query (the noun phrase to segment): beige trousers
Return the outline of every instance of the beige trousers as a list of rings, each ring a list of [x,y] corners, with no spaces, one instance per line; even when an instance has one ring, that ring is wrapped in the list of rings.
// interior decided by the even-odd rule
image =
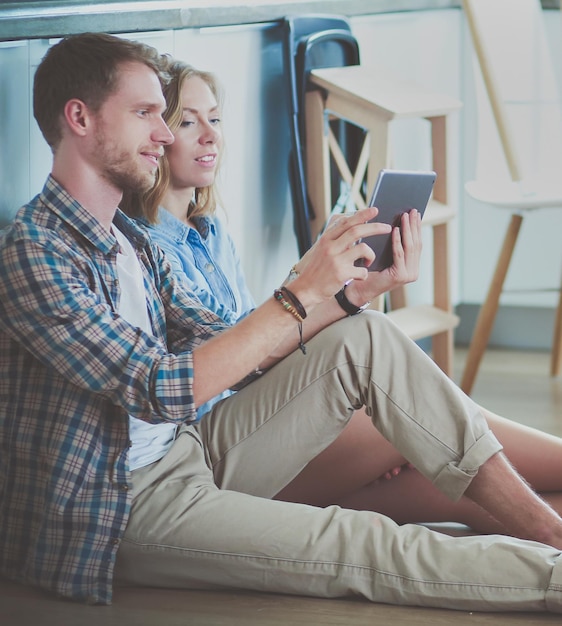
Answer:
[[[330,597],[360,595],[377,602],[475,610],[562,611],[562,569],[559,551],[541,544],[499,536],[451,537],[414,524],[399,526],[390,519],[373,512],[344,510],[336,506],[321,508],[270,500],[314,457],[337,437],[356,408],[366,406],[374,424],[397,449],[440,489],[454,500],[462,495],[481,464],[501,448],[476,405],[453,384],[426,355],[382,314],[368,312],[337,322],[309,342],[306,357],[299,350],[240,392],[218,404],[197,426],[184,427],[168,454],[159,462],[133,472],[133,506],[125,537],[118,554],[116,577],[120,583],[192,589],[231,588]]]

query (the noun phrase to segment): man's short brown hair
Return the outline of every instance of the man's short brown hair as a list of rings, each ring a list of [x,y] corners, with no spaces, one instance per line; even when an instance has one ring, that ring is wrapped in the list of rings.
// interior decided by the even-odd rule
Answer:
[[[35,72],[33,94],[33,106],[34,116],[47,142],[54,151],[62,137],[61,118],[66,103],[73,98],[83,101],[92,111],[97,112],[108,97],[116,88],[120,65],[131,62],[140,62],[154,70],[163,85],[167,81],[163,68],[161,55],[152,46],[103,33],[85,33],[66,37],[49,49]]]

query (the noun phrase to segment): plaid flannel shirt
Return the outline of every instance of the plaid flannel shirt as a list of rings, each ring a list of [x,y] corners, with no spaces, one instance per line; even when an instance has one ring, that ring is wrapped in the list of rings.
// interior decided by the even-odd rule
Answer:
[[[225,328],[221,320],[203,307],[178,285],[160,249],[151,243],[144,232],[118,210],[114,223],[132,241],[142,265],[153,336],[127,323],[117,313],[120,291],[116,268],[117,240],[50,176],[41,193],[19,211],[13,223],[2,232],[0,243],[0,574],[49,589],[64,596],[92,603],[111,603],[114,561],[130,510],[130,473],[128,469],[128,414],[156,423],[163,421],[182,423],[197,419],[192,394],[193,366],[191,350]]]

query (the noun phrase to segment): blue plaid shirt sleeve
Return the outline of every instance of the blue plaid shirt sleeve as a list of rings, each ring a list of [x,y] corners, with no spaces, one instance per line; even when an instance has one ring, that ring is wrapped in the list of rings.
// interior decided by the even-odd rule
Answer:
[[[191,350],[225,328],[219,318],[196,303],[174,280],[171,269],[145,235],[118,212],[115,224],[134,244],[143,268],[152,335],[128,324],[117,314],[120,290],[116,268],[117,240],[50,177],[41,195],[19,211],[13,223],[0,236],[0,575],[38,585],[67,597],[92,603],[111,603],[113,570],[119,543],[127,523],[131,502],[131,483],[128,462],[128,413],[152,422],[165,421],[179,423],[197,419],[192,395],[193,363]]]

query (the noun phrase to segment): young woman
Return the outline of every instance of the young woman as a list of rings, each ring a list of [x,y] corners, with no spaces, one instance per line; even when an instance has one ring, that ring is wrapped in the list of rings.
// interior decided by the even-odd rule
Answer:
[[[164,249],[176,272],[205,305],[212,309],[229,323],[234,323],[253,309],[254,303],[245,282],[239,259],[232,241],[216,214],[218,195],[215,183],[223,146],[220,118],[220,92],[213,75],[195,69],[179,61],[169,60],[169,71],[173,79],[165,90],[167,108],[164,117],[175,138],[174,143],[166,147],[157,182],[154,188],[142,197],[127,197],[121,208],[148,226],[154,240]],[[405,459],[374,429],[364,410],[358,410],[337,440],[307,466],[276,498],[283,500],[301,502],[319,506],[338,504],[347,508],[373,510],[389,516],[399,523],[457,521],[481,532],[503,532],[502,527],[478,506],[464,497],[458,502],[451,502],[414,469],[405,465]],[[484,411],[489,424],[515,468],[558,512],[562,514],[562,439],[547,434]],[[338,471],[344,459],[354,461],[354,470],[343,477]],[[307,262],[306,254],[295,266],[296,271],[303,268]],[[202,415],[217,398],[200,409]],[[375,444],[378,452],[376,456],[371,453]]]

